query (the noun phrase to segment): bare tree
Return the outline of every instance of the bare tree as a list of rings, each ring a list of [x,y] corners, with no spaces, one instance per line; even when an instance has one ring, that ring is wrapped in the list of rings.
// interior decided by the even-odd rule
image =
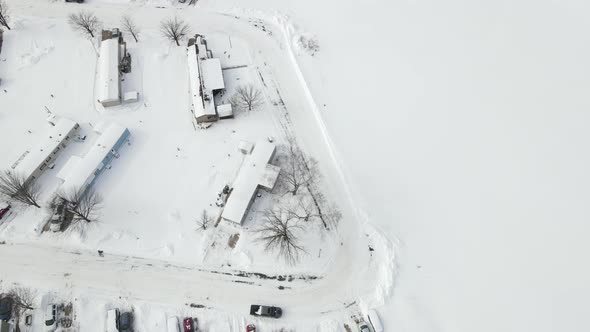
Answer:
[[[298,220],[282,208],[264,211],[264,217],[265,221],[263,227],[257,230],[260,235],[259,240],[263,241],[267,250],[278,250],[278,256],[283,258],[286,262],[292,265],[298,262],[301,254],[305,253],[305,249],[299,244],[295,231],[303,228],[295,222]]]
[[[160,25],[160,29],[163,36],[165,38],[176,43],[177,46],[180,46],[180,41],[189,33],[190,27],[187,23],[175,16],[174,18],[169,18],[162,21]]]
[[[209,216],[206,210],[203,210],[200,218],[197,222],[199,227],[199,230],[206,230],[213,221],[213,217]]]
[[[6,170],[0,174],[0,194],[1,194],[12,200],[40,208],[38,203],[39,195],[39,187],[35,185],[33,181],[28,181],[21,175],[9,170]]]
[[[14,307],[19,307],[23,309],[34,310],[34,301],[36,296],[36,292],[28,288],[20,286],[16,286],[9,291],[8,296],[12,299]]]
[[[326,229],[329,229],[337,226],[342,217],[342,213],[336,205],[330,204],[321,192],[317,191],[315,187],[308,187],[309,195],[309,200],[300,199],[297,205],[288,208],[287,210],[290,215],[300,221],[305,222],[321,222]]]
[[[78,190],[73,190],[63,193],[58,193],[58,197],[59,197],[67,202],[66,209],[80,219],[88,222],[92,222],[98,220],[98,213],[101,208],[102,196],[94,191],[93,189],[85,190],[76,189]]]
[[[134,38],[135,42],[138,42],[138,38],[140,33],[140,29],[139,28],[136,24],[132,17],[128,15],[124,15],[121,19],[121,22],[123,31],[129,34]]]
[[[28,288],[16,286],[8,292],[7,297],[12,301],[13,316],[15,317],[17,326],[23,313],[27,310],[34,310],[34,303],[36,296],[36,292]]]
[[[8,30],[12,30],[11,29],[8,23],[10,19],[10,14],[8,6],[5,0],[0,0],[0,26],[5,26]]]
[[[263,101],[263,96],[261,91],[251,84],[242,85],[237,88],[235,94],[231,97],[230,102],[233,108],[240,110],[246,110],[251,111],[256,108],[262,105]]]
[[[323,193],[319,192],[314,186],[309,188],[313,203],[315,205],[319,218],[326,229],[332,228],[336,227],[342,218],[342,214],[340,210],[336,205],[329,202],[328,201]]]
[[[312,158],[307,157],[305,153],[299,148],[292,138],[288,138],[289,143],[287,147],[286,160],[281,166],[280,177],[281,182],[287,185],[287,191],[293,195],[297,195],[298,191],[302,187],[313,185],[318,181],[320,176],[316,160]]]
[[[68,21],[72,29],[79,31],[84,34],[88,34],[93,39],[95,35],[102,25],[99,19],[92,13],[85,11],[79,11],[81,12],[69,14]]]
[[[302,198],[295,207],[291,207],[287,210],[290,215],[295,218],[301,221],[306,222],[313,221],[321,216],[318,210],[312,202],[305,202]]]

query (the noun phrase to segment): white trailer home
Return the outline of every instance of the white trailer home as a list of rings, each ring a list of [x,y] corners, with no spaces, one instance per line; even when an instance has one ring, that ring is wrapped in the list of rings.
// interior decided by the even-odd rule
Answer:
[[[241,224],[247,213],[254,199],[259,188],[263,188],[269,191],[273,189],[279,174],[280,168],[269,163],[273,157],[276,149],[274,144],[264,141],[259,141],[255,146],[252,153],[246,155],[233,185],[227,202],[222,213],[222,218],[226,220]]]
[[[121,77],[120,64],[122,56],[126,54],[126,45],[121,34],[117,28],[111,31],[107,30],[102,30],[102,39],[100,49],[100,53],[98,61],[97,78],[97,94],[98,102],[105,107],[115,106],[121,104]]]
[[[37,146],[30,150],[25,152],[12,167],[15,173],[23,177],[25,181],[34,181],[39,178],[43,171],[45,170],[55,161],[59,154],[73,138],[79,128],[78,124],[70,119],[53,117],[48,120],[52,125],[49,131],[41,137]]]
[[[188,60],[190,99],[192,105],[192,109],[197,123],[209,122],[213,122],[219,119],[216,109],[214,98],[215,93],[225,88],[220,60],[216,58],[212,58],[210,50],[207,49],[206,42],[199,34],[195,38],[190,39],[187,54]]]
[[[65,192],[77,191],[79,190],[85,193],[95,182],[98,177],[110,163],[113,158],[118,158],[118,151],[128,138],[130,134],[127,128],[116,124],[106,124],[102,123],[95,127],[95,131],[101,134],[84,157],[72,156],[56,176],[64,181],[59,189]]]

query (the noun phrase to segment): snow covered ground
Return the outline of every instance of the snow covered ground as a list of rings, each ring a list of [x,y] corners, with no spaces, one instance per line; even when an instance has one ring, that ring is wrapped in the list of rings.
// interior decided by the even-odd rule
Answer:
[[[387,314],[387,331],[540,331],[587,330],[590,326],[587,298],[590,294],[588,255],[588,171],[590,160],[585,152],[589,120],[587,91],[589,84],[588,1],[579,1],[393,1],[334,1],[202,0],[201,5],[215,6],[221,10],[237,7],[288,15],[301,31],[317,36],[321,50],[313,57],[302,55],[298,60],[322,114],[361,214],[397,243],[397,276],[391,302],[380,311]]]
[[[0,225],[4,265],[12,272],[3,274],[4,290],[16,283],[34,287],[72,302],[80,315],[95,303],[100,307],[117,305],[116,296],[127,298],[131,306],[147,300],[141,313],[152,310],[160,315],[163,309],[151,308],[149,303],[161,303],[165,310],[183,314],[173,307],[203,298],[215,305],[199,315],[213,321],[219,311],[228,313],[230,330],[242,330],[249,303],[256,302],[284,305],[285,318],[275,324],[262,321],[258,325],[304,330],[339,331],[347,324],[353,328],[352,318],[364,309],[381,305],[393,285],[393,248],[387,238],[369,226],[359,222],[339,165],[333,155],[326,133],[291,49],[292,40],[281,17],[274,18],[242,16],[234,11],[222,13],[197,9],[159,8],[136,3],[132,8],[96,1],[86,4],[109,26],[116,26],[121,13],[133,12],[143,30],[140,44],[135,44],[127,37],[134,68],[122,84],[123,91],[136,90],[140,92],[140,102],[104,110],[94,99],[96,44],[71,31],[66,22],[67,15],[78,5],[39,1],[12,2],[14,29],[6,33],[0,70],[5,91],[0,99],[2,168],[7,168],[47,130],[46,110],[79,122],[86,142],[72,142],[58,159],[54,168],[45,172],[38,182],[42,188],[42,200],[46,202],[60,184],[55,177],[70,155],[83,155],[97,136],[91,129],[100,121],[107,120],[129,127],[132,136],[112,164],[100,177],[95,188],[105,196],[100,224],[80,224],[62,234],[41,233],[48,211],[15,206],[12,216]],[[321,189],[341,208],[344,218],[336,232],[310,228],[303,244],[308,252],[297,266],[281,265],[255,241],[251,230],[272,195],[263,193],[242,229],[227,224],[204,232],[197,231],[196,220],[203,209],[213,209],[217,193],[236,175],[241,159],[236,149],[240,140],[254,141],[272,136],[278,143],[284,142],[286,131],[293,132],[305,149],[319,160],[324,178]],[[164,43],[158,33],[159,20],[176,14],[189,21],[195,31],[207,35],[224,68],[249,65],[245,68],[227,69],[225,75],[231,91],[238,82],[251,81],[264,91],[266,106],[260,110],[239,114],[234,119],[219,122],[207,130],[195,130],[189,109],[185,48]],[[164,296],[159,284],[177,273],[170,264],[178,264],[190,270],[200,266],[207,271],[194,278],[186,291],[179,282],[170,284],[178,293]],[[225,273],[239,275],[237,286],[214,285],[207,289],[215,295],[202,296],[201,282],[209,278],[215,280]],[[107,258],[116,257],[131,274],[110,273],[118,269],[97,265],[95,250],[104,250]],[[257,289],[252,272],[265,273],[273,279],[286,279],[289,287],[271,282],[272,291],[265,293]],[[146,259],[163,267],[157,271],[160,279],[150,283],[145,275],[157,272],[137,270],[131,260]],[[235,250],[227,248],[227,239],[237,232],[241,236]],[[144,289],[134,289],[127,286],[136,282],[159,291],[149,296]],[[147,331],[157,330],[158,320],[137,328]],[[90,305],[80,307],[75,304],[78,298]],[[80,327],[82,331],[93,331],[91,327]],[[87,320],[97,321],[100,313]]]
[[[341,190],[340,202],[352,198],[352,212],[359,223],[376,226],[380,235],[397,241],[397,275],[393,295],[379,311],[386,320],[386,331],[498,331],[536,330],[541,331],[586,330],[590,327],[588,305],[590,270],[587,263],[588,173],[589,160],[582,145],[588,140],[588,104],[584,93],[588,86],[588,4],[583,1],[504,1],[489,3],[458,0],[443,2],[335,1],[199,0],[196,15],[212,11],[294,24],[290,41],[316,37],[321,48],[313,57],[294,46],[297,61],[329,135],[333,150],[320,143],[321,128],[312,127],[310,135],[297,135],[325,167],[334,156],[348,187]],[[286,97],[296,131],[306,133],[304,122],[310,119],[309,99],[299,95]],[[93,0],[88,2],[108,11],[113,5],[130,3],[134,11],[145,14],[153,6],[170,6],[170,0]],[[265,59],[274,59],[273,72],[282,85],[298,76],[288,68],[293,68],[276,48],[264,49]],[[22,53],[23,75],[31,64],[56,50],[45,44]],[[219,18],[203,21],[204,29],[237,35],[250,34],[241,24],[229,29]],[[46,17],[46,0],[13,2],[27,15]],[[79,89],[87,92],[93,81],[86,64],[73,62],[68,70],[80,72]],[[11,102],[38,110],[47,96],[33,96],[39,90],[20,88],[33,97]],[[87,108],[87,98],[73,94],[67,104]],[[74,55],[90,57],[82,39],[77,39],[79,46],[73,47]],[[7,116],[0,107],[0,127]],[[23,146],[33,140],[23,133]],[[339,174],[326,181],[340,182]],[[338,167],[327,173],[338,174]],[[287,45],[277,42],[279,50]],[[47,65],[44,70],[59,69]]]

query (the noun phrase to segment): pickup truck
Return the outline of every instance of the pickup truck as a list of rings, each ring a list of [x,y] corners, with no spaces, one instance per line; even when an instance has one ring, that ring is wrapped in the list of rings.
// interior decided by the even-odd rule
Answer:
[[[250,314],[254,316],[269,317],[276,318],[280,318],[282,314],[282,309],[278,307],[271,306],[255,305],[251,305],[250,310]]]

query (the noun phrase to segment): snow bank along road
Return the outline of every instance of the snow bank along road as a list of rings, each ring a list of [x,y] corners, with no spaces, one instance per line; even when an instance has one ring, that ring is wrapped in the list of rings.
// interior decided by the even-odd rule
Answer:
[[[288,110],[295,134],[305,133],[306,141],[313,141],[311,152],[318,157],[330,191],[341,207],[345,218],[338,231],[343,245],[324,272],[318,270],[318,280],[283,282],[231,276],[189,267],[176,266],[159,261],[108,255],[103,259],[92,253],[75,253],[56,248],[49,248],[28,244],[0,244],[0,263],[3,269],[1,278],[5,282],[18,282],[29,286],[60,288],[85,288],[101,295],[125,296],[129,299],[139,299],[163,303],[177,304],[186,302],[199,303],[221,310],[245,314],[250,302],[269,302],[286,307],[286,319],[310,316],[342,309],[359,302],[372,306],[381,305],[392,284],[393,253],[391,243],[368,225],[355,221],[355,208],[349,204],[348,190],[339,175],[338,164],[333,158],[328,144],[317,144],[325,139],[304,87],[296,79],[298,71],[284,39],[277,32],[271,36],[249,24],[247,19],[239,19],[235,16],[211,12],[203,9],[185,9],[140,7],[133,10],[136,19],[146,33],[156,35],[161,18],[177,15],[189,21],[195,30],[204,34],[216,31],[238,36],[248,42],[252,51],[261,55],[254,65],[269,68],[274,80],[283,94],[283,99]],[[9,1],[15,18],[22,16],[46,17],[58,20],[66,20],[67,15],[82,7],[75,5],[29,0]],[[99,2],[90,2],[82,8],[91,10],[104,21],[105,26],[117,26],[120,16],[128,8],[112,4],[104,5]],[[371,256],[367,250],[367,242],[376,250]]]

